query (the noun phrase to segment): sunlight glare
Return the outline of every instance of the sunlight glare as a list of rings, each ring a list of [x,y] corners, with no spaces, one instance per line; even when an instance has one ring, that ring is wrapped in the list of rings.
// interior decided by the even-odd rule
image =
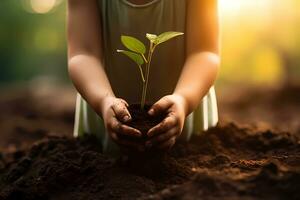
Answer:
[[[34,12],[42,14],[47,13],[52,10],[55,6],[56,4],[56,0],[30,0],[30,2],[32,9]]]
[[[241,3],[242,5],[241,1],[229,0],[219,0],[219,9],[222,14],[225,13],[229,13],[239,11],[241,8]]]
[[[272,5],[273,0],[219,0],[219,8],[220,14],[224,16],[229,15],[239,15],[243,13],[244,14],[248,14],[252,12],[258,11],[262,11]]]

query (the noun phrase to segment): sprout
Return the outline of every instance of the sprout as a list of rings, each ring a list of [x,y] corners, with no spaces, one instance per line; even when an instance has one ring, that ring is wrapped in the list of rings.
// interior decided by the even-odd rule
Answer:
[[[151,62],[154,51],[157,46],[171,39],[184,34],[185,33],[177,32],[166,32],[159,35],[152,34],[146,33],[146,37],[150,42],[147,58],[145,56],[146,52],[146,48],[144,44],[139,40],[136,38],[129,36],[121,36],[121,40],[122,44],[129,50],[117,50],[117,52],[122,53],[128,57],[132,60],[137,64],[140,71],[141,79],[142,79],[143,87],[141,101],[141,109],[144,109],[145,102],[146,100],[147,92],[149,77]],[[145,63],[145,69],[142,68]]]

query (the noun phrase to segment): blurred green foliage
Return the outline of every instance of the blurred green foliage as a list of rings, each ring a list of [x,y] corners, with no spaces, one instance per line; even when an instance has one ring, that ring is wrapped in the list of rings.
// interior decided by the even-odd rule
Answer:
[[[67,76],[66,59],[65,17],[65,2],[57,6],[51,11],[45,14],[39,14],[26,11],[25,3],[20,0],[2,0],[0,4],[0,63],[1,67],[0,80],[0,84],[2,83],[21,82],[29,80],[37,76],[52,76],[59,77],[59,79],[66,79]]]

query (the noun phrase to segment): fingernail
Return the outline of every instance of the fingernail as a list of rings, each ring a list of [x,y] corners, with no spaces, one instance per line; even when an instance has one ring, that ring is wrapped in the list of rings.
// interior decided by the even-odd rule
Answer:
[[[123,121],[126,122],[130,120],[130,117],[127,115],[123,117]]]
[[[148,112],[149,115],[153,115],[154,113],[154,109],[150,109]]]

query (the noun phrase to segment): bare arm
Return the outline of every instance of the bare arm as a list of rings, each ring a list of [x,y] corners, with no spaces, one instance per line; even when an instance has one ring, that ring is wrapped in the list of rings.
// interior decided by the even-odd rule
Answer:
[[[181,75],[174,93],[183,97],[186,101],[186,114],[188,114],[194,110],[199,104],[202,99],[207,93],[214,82],[217,74],[220,61],[219,54],[219,42],[218,23],[217,4],[217,0],[189,0],[187,9],[186,42],[186,48],[187,58]]]
[[[149,114],[155,115],[162,112],[167,113],[167,116],[161,123],[149,130],[148,134],[151,138],[146,144],[147,146],[158,145],[159,148],[166,149],[170,148],[175,143],[176,139],[181,133],[184,125],[185,117],[197,108],[202,99],[207,93],[214,82],[216,77],[220,60],[218,55],[219,47],[218,25],[217,8],[217,0],[187,0],[187,5],[186,40],[186,48],[187,58],[178,82],[173,94],[164,97],[154,104],[149,112]]]
[[[111,138],[117,143],[124,146],[136,148],[142,150],[142,146],[133,142],[121,138],[120,135],[126,135],[140,137],[141,133],[137,130],[123,124],[131,119],[130,114],[127,109],[128,104],[122,99],[116,98],[114,94],[104,69],[101,46],[101,36],[100,15],[97,0],[68,0],[68,64],[69,74],[74,84],[78,91],[83,97],[104,120],[104,124]]]
[[[104,70],[102,62],[101,39],[101,29],[99,16],[100,16],[96,0],[69,0],[68,5],[68,67],[70,76],[75,86],[79,92],[98,113],[99,111],[99,104],[105,97],[114,95],[107,77]]]

